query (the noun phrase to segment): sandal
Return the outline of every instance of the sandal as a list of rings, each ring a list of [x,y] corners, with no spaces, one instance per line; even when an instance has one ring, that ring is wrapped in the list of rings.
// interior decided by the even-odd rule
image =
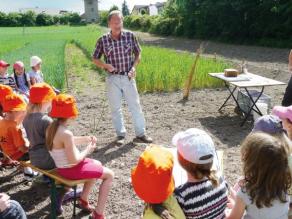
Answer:
[[[101,215],[99,214],[95,211],[93,211],[91,217],[91,219],[105,219],[104,215]]]
[[[78,203],[78,207],[83,211],[89,213],[93,212],[95,208],[86,201],[80,198],[79,197]]]
[[[1,162],[1,166],[4,168],[9,167],[15,167],[19,165],[19,162],[17,161],[7,159],[3,159]]]

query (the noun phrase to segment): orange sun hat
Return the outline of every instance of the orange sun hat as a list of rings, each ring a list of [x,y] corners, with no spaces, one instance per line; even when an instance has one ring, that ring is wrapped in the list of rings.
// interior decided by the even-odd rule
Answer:
[[[6,96],[3,102],[2,103],[3,110],[4,112],[21,111],[26,111],[27,104],[25,102],[22,96],[21,96],[17,94],[12,93],[12,94]]]
[[[52,87],[49,85],[45,83],[38,83],[34,85],[33,85],[30,90],[30,95],[29,99],[30,103],[34,104],[38,104],[46,102],[52,101],[53,99],[56,95]]]
[[[73,118],[77,117],[78,113],[78,110],[76,105],[76,101],[74,97],[70,95],[64,94],[59,94],[53,99],[52,104],[52,109],[50,113],[50,116],[54,118]]]
[[[0,103],[3,102],[6,96],[12,94],[13,92],[13,91],[11,87],[6,85],[0,84]]]
[[[133,188],[138,196],[147,203],[158,204],[163,202],[173,193],[175,186],[174,180],[172,175],[173,165],[173,156],[169,151],[162,147],[153,145],[145,150],[140,156],[137,166],[133,169],[131,175]]]

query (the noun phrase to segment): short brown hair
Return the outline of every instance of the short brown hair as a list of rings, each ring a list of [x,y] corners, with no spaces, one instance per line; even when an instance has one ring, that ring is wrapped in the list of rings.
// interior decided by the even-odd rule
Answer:
[[[218,178],[216,176],[216,171],[212,171],[211,169],[213,164],[213,162],[205,164],[196,164],[189,161],[183,158],[181,154],[178,151],[178,160],[181,166],[192,176],[196,179],[200,180],[206,177],[211,181],[213,186],[218,186],[219,182]]]
[[[278,138],[265,133],[258,132],[248,135],[242,144],[241,149],[241,153],[243,164],[244,179],[243,188],[251,198],[252,203],[255,203],[258,208],[267,207],[272,206],[272,201],[277,199],[284,203],[287,202],[286,198],[286,194],[291,184],[291,173],[288,164],[288,154],[286,148],[286,143],[284,138]]]

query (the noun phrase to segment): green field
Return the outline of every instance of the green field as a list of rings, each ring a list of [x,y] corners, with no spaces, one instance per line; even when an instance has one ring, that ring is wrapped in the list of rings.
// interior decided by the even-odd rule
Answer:
[[[29,58],[33,55],[39,55],[43,60],[43,72],[45,76],[45,80],[49,83],[57,87],[62,89],[65,83],[65,48],[66,44],[73,42],[85,52],[88,57],[88,64],[91,65],[91,60],[90,55],[92,54],[97,38],[104,32],[99,26],[89,25],[78,27],[61,26],[41,27],[15,28],[0,28],[0,37],[1,41],[0,50],[0,58],[12,63],[18,60],[22,60],[27,67],[27,72],[29,69]],[[142,61],[137,70],[138,72],[137,81],[139,92],[168,91],[181,89],[188,74],[194,60],[194,55],[187,53],[179,53],[173,50],[147,46],[143,45]],[[210,72],[222,71],[228,65],[221,61],[215,61],[211,59],[201,58],[199,61],[196,75],[193,82],[193,88],[217,87],[222,85],[219,81],[208,77],[207,73]]]

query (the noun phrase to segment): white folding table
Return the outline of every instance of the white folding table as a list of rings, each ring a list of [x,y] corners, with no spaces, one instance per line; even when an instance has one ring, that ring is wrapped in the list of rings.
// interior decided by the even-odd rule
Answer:
[[[226,77],[225,78],[224,73],[209,73],[210,76],[219,79],[223,81],[226,87],[230,94],[227,98],[223,104],[219,109],[219,111],[226,106],[228,100],[232,97],[236,104],[236,105],[240,111],[244,114],[244,119],[240,126],[244,125],[250,115],[251,115],[252,111],[254,111],[260,115],[262,116],[261,112],[258,108],[256,104],[262,95],[264,91],[265,87],[270,86],[285,85],[285,83],[268,78],[254,74],[250,73],[242,74],[240,74],[236,77]],[[250,101],[251,101],[251,106],[247,112],[246,112],[240,107],[236,97],[235,98],[234,92],[238,89],[244,89],[246,92]],[[251,94],[250,92],[250,88],[259,88],[260,90],[259,95],[254,99]]]

